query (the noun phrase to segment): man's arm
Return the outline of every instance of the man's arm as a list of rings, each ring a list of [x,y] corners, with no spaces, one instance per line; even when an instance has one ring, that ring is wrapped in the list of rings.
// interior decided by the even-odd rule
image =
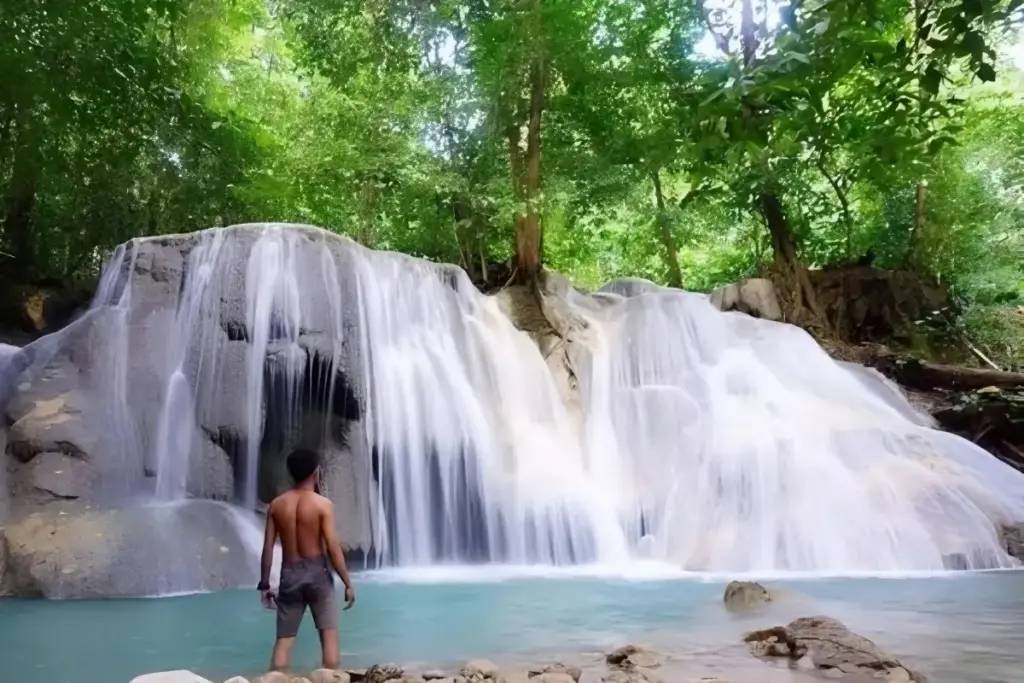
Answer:
[[[345,609],[351,607],[354,602],[354,592],[342,549],[336,535],[333,510],[333,504],[330,500],[324,499],[322,530],[322,537],[325,544],[330,561],[345,586],[345,599],[347,604]]]
[[[261,566],[260,581],[259,585],[261,590],[268,590],[273,558],[273,552],[277,536],[277,532],[271,507],[267,509],[264,543],[261,558]]]

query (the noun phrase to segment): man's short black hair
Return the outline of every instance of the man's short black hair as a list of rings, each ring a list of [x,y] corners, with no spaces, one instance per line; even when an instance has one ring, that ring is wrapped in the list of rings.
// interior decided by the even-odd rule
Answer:
[[[303,482],[313,475],[320,463],[320,457],[317,452],[308,448],[300,447],[295,449],[288,455],[286,463],[288,471],[294,482],[298,484]]]

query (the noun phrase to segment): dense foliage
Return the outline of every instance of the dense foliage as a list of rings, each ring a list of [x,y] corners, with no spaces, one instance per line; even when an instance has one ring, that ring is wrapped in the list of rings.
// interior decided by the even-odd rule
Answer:
[[[995,356],[1019,363],[1024,276],[1024,80],[1004,56],[1022,12],[1022,0],[688,0],[446,0],[371,2],[364,0],[10,0],[0,11],[0,160],[0,271],[26,280],[93,276],[112,246],[136,235],[175,232],[245,221],[291,221],[322,225],[371,246],[460,264],[482,279],[489,263],[504,262],[524,281],[543,263],[589,288],[617,276],[637,276],[701,291],[755,273],[773,273],[789,303],[813,319],[816,306],[804,269],[871,259],[880,267],[913,269],[951,284],[968,324]]]

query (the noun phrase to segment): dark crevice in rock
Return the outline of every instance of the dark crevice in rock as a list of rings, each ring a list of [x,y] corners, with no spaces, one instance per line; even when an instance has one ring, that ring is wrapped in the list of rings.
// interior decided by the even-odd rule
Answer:
[[[222,327],[230,340],[235,341],[243,341],[248,342],[249,338],[248,331],[243,323],[236,321],[228,321],[222,324]]]
[[[362,410],[354,390],[345,374],[334,365],[334,359],[315,351],[301,350],[304,360],[289,373],[288,363],[269,354],[265,365],[264,384],[265,423],[259,450],[258,481],[259,499],[268,501],[279,492],[282,484],[283,460],[291,449],[300,445],[322,450],[328,446],[334,449],[345,448],[349,423],[360,419]],[[236,472],[244,472],[244,458],[235,457]],[[243,476],[236,476],[236,480],[244,480]]]

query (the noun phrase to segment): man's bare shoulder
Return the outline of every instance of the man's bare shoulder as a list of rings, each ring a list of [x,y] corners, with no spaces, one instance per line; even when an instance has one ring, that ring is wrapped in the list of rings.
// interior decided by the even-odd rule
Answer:
[[[272,515],[280,511],[282,507],[286,505],[289,499],[292,498],[292,491],[288,491],[281,494],[272,499],[268,506],[267,511],[268,514]]]

